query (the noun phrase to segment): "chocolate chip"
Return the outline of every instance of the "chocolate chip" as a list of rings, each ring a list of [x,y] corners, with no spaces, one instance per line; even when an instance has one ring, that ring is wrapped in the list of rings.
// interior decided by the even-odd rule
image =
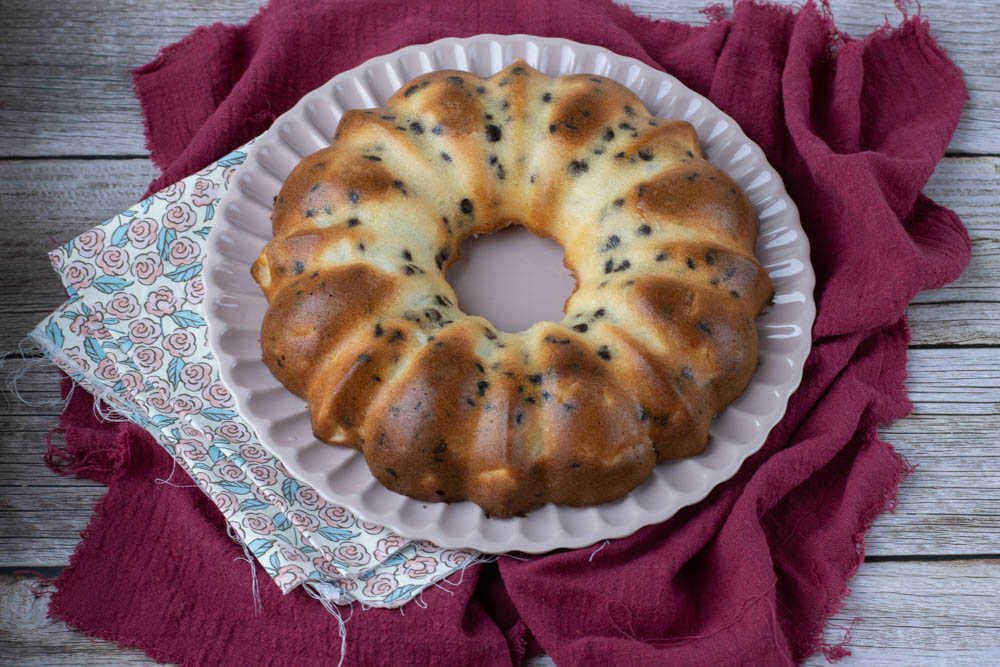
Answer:
[[[571,175],[575,176],[588,171],[589,167],[588,162],[581,160],[574,160],[569,163],[568,169],[570,174]]]
[[[450,255],[450,249],[447,247],[442,247],[439,251],[435,257],[435,261],[438,268],[442,268],[443,264],[448,258]],[[442,297],[438,297],[439,299]]]
[[[293,264],[293,272],[295,275],[299,275],[303,273],[305,269],[305,265],[301,260],[296,260]]]
[[[616,207],[620,207],[624,206],[625,202],[625,198],[619,198],[615,200],[614,199],[613,205]]]
[[[408,194],[404,183],[400,180],[394,180],[393,186],[398,190],[405,196]]]
[[[439,489],[434,492],[438,495],[441,496],[445,495],[445,491]]]
[[[451,156],[447,153],[442,151],[440,154],[443,160],[447,162],[451,162],[452,160]]]
[[[541,98],[544,103],[548,103],[552,101],[552,97],[551,93],[547,92]]]
[[[412,121],[409,126],[410,129],[414,134],[421,135],[424,133],[425,129],[422,123],[418,121]]]
[[[440,454],[444,452],[447,447],[446,442],[441,438],[436,445],[432,450],[434,454]]]
[[[355,227],[360,225],[361,224],[359,219],[355,217],[351,217],[353,218],[349,218],[346,222],[347,227]]]
[[[382,158],[378,156],[372,155],[363,155],[364,159],[366,159],[370,161],[377,162],[382,161]],[[313,187],[317,187],[319,186],[315,186]]]
[[[690,257],[686,257],[686,263],[689,269],[695,269],[696,267],[694,260]]]
[[[635,127],[627,123],[623,122],[618,124],[618,128],[624,130],[631,131],[635,131],[636,129]]]
[[[439,125],[434,125],[436,126],[432,127],[431,132],[435,135],[439,136],[443,134],[444,130],[443,126]]]
[[[647,162],[653,160],[653,154],[650,150],[646,149],[641,149],[637,154],[640,159]]]
[[[604,308],[599,308],[598,310],[594,312],[594,317],[597,318],[602,318],[604,317],[606,313]]]
[[[472,214],[474,210],[474,204],[469,198],[465,198],[460,201],[460,211],[465,214]]]
[[[621,262],[618,267],[614,268],[614,272],[621,272],[629,269],[631,265],[629,260],[626,259]]]
[[[457,85],[463,85],[465,80],[460,77],[452,75],[453,76],[448,76],[446,80],[450,83]]]
[[[310,188],[310,192],[315,192],[320,188],[320,184],[315,184]],[[277,199],[276,195],[275,197],[275,201]]]
[[[488,142],[498,142],[502,137],[502,131],[500,127],[496,125],[491,124],[487,126],[485,131]]]
[[[476,89],[476,93],[481,95],[485,93],[485,87],[483,86],[478,86]]]
[[[681,376],[688,380],[692,380],[694,376],[692,371],[689,367],[684,367],[681,371]]]
[[[588,325],[586,324],[577,324],[572,327],[573,330],[581,333],[585,333],[588,329]]]
[[[602,136],[603,140],[607,142],[614,140],[615,135],[614,131],[610,127],[606,127]]]
[[[514,418],[516,424],[519,425],[523,424],[524,418],[524,413],[520,411],[519,411],[515,413]]]
[[[512,73],[516,75],[520,75],[524,73],[525,69],[520,66],[518,66],[511,70]]]
[[[708,335],[711,335],[711,329],[706,319],[698,322],[698,327],[700,330]]]
[[[543,379],[541,374],[533,374],[526,377],[528,382],[534,385],[538,385],[542,384]]]
[[[689,158],[694,158],[694,155],[692,151],[688,150],[686,153]]]
[[[315,211],[314,209],[309,209],[305,210],[304,215],[306,218],[310,218],[314,216],[316,212]]]
[[[399,477],[398,473],[392,468],[391,467],[387,467],[384,469],[386,473],[391,474],[393,477],[398,479]]]
[[[688,179],[691,183],[692,182],[696,181],[698,174],[696,173],[692,173],[687,176],[687,181]]]
[[[597,351],[597,355],[602,359],[607,361],[611,359],[611,354],[607,345],[601,345]]]
[[[477,383],[477,391],[479,396],[484,396],[487,388],[490,386],[490,383],[484,380],[482,380]]]
[[[605,264],[604,269],[605,274],[611,273],[613,271],[614,267],[613,259],[608,259]]]
[[[472,398],[466,396],[465,401],[470,407],[474,407],[477,405],[476,404]]]
[[[496,340],[497,338],[497,334],[493,331],[491,329],[485,328],[484,330],[484,334],[486,338],[492,340]]]
[[[408,249],[404,249],[402,252],[402,256],[405,260],[410,261],[412,261],[412,255]]]
[[[651,227],[647,224],[642,224],[637,230],[637,235],[642,236],[648,236],[651,232]]]
[[[548,128],[549,132],[551,133],[555,133],[558,127],[558,124],[550,124]]]
[[[635,112],[634,111],[630,105],[625,105],[624,108],[625,113],[629,116],[634,116]]]
[[[620,153],[617,153],[613,156],[617,159],[622,159],[625,157],[625,153],[623,152],[618,152]]]
[[[665,252],[660,251],[662,252],[658,252],[655,258],[656,263],[657,262],[661,262],[666,260],[670,256]]]
[[[429,320],[435,322],[439,322],[442,320],[442,316],[440,312],[435,309],[426,309],[424,312],[425,317]]]
[[[617,235],[613,235],[608,238],[606,242],[600,251],[603,252],[610,250],[619,246],[620,244],[620,239]]]
[[[384,334],[384,330],[381,324],[377,323],[375,326],[374,333],[374,337],[380,337]]]
[[[349,191],[347,196],[349,200],[352,204],[357,204],[360,198],[360,194],[356,191],[353,190]]]
[[[735,297],[739,297],[740,295],[740,293],[738,291],[734,290],[730,290],[730,294]]]
[[[404,97],[408,97],[418,90],[418,86],[416,85],[411,85],[406,89],[404,93]]]

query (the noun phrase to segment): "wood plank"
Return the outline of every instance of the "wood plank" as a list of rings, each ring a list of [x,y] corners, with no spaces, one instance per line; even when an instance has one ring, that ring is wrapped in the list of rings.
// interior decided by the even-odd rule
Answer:
[[[836,644],[843,640],[845,631],[856,617],[860,619],[851,632],[851,639],[847,647],[853,654],[838,664],[844,667],[871,665],[920,665],[924,667],[942,667],[996,665],[1000,659],[1000,588],[997,583],[1000,572],[1000,559],[945,562],[911,562],[865,563],[849,586],[853,591],[842,611],[834,615],[825,634],[827,643]],[[810,667],[829,666],[821,652],[804,663]]]
[[[185,0],[159,5],[132,0],[111,0],[99,3],[46,3],[46,11],[39,11],[33,0],[6,0],[0,20],[0,70],[5,72],[0,88],[0,156],[93,155],[137,155],[146,153],[139,106],[132,92],[129,70],[150,61],[161,47],[185,37],[195,27],[218,21],[241,24],[256,12],[259,0],[217,0],[211,3]],[[1000,22],[1000,6],[990,0],[970,0],[959,4],[945,0],[925,0],[921,2],[939,42],[964,70],[971,97],[950,148],[959,153],[1000,153],[1000,120],[993,111],[1000,105],[1000,77],[996,76],[998,61],[993,31]],[[897,24],[899,15],[889,0],[872,3],[833,0],[831,4],[839,27],[856,35],[864,35],[883,24],[888,14],[890,24]],[[633,0],[628,3],[638,14],[702,24],[708,20],[699,12],[706,0]],[[45,49],[38,48],[38,35],[45,34]]]
[[[148,159],[129,160],[60,160],[0,162],[0,266],[4,267],[5,279],[0,287],[0,309],[3,325],[0,329],[0,355],[13,350],[29,331],[64,301],[65,295],[61,282],[50,266],[47,256],[48,251],[134,204],[144,193],[156,171]]]
[[[867,553],[874,556],[957,555],[1000,553],[1000,426],[1000,355],[994,350],[960,349],[911,349],[907,385],[915,407],[914,414],[883,429],[882,436],[919,468],[903,483],[897,513],[881,515],[867,538]],[[17,386],[30,401],[49,404],[34,408],[16,403],[0,404],[0,521],[0,566],[64,566],[88,520],[91,506],[103,493],[103,487],[88,481],[54,475],[41,460],[47,432],[57,424],[58,408],[50,404],[59,400],[56,374],[50,368],[30,362]],[[8,362],[9,367],[27,362]]]
[[[842,610],[833,616],[824,637],[829,644],[839,644],[844,638],[844,631],[857,618],[847,647],[852,653],[840,663],[844,667],[867,665],[915,664],[945,667],[996,664],[1000,652],[1000,590],[995,584],[1000,574],[1000,561],[994,559],[942,562],[865,563],[850,584],[853,591]],[[137,649],[123,649],[71,630],[64,623],[46,618],[47,598],[32,593],[38,581],[18,576],[1,576],[0,581],[0,662],[27,665],[58,665],[149,664]],[[554,663],[541,655],[524,662],[525,667],[548,667]],[[828,664],[821,652],[804,662],[810,667]]]
[[[133,204],[143,193],[156,170],[147,159],[128,160],[41,160],[0,162],[0,263],[7,267],[9,279],[0,284],[0,311],[6,311],[0,333],[0,351],[13,350],[23,336],[63,301],[61,284],[49,266],[45,252]],[[1000,344],[1000,197],[1000,157],[946,159],[940,164],[928,184],[926,194],[959,213],[972,238],[974,258],[962,277],[947,287],[919,294],[909,312],[915,344]]]

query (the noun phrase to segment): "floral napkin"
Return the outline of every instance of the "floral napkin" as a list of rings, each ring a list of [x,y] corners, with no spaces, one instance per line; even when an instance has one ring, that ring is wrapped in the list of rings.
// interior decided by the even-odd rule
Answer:
[[[49,253],[70,299],[34,329],[30,336],[76,383],[100,399],[116,413],[148,430],[221,510],[237,537],[284,593],[304,583],[322,599],[339,605],[358,600],[367,606],[396,607],[406,603],[431,584],[478,559],[476,552],[440,548],[426,541],[411,540],[355,517],[346,509],[324,500],[313,488],[295,479],[261,442],[251,427],[240,417],[208,345],[201,271],[216,208],[252,141],[206,168],[164,189]]]

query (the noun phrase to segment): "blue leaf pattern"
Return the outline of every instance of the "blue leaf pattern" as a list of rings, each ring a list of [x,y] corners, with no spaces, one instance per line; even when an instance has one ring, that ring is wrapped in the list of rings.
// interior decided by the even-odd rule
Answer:
[[[418,552],[412,544],[400,548],[389,558],[360,565],[335,550],[342,545],[355,545],[368,554],[394,549],[396,542],[380,545],[392,533],[363,524],[337,506],[311,504],[302,484],[288,476],[272,455],[261,456],[260,442],[222,390],[216,360],[207,344],[203,287],[194,281],[202,276],[206,245],[232,168],[244,162],[247,145],[168,191],[146,199],[95,228],[87,240],[73,240],[52,252],[69,300],[32,333],[47,349],[68,351],[59,357],[70,377],[101,396],[129,419],[147,429],[210,496],[236,494],[237,502],[226,507],[226,519],[237,528],[269,575],[276,577],[282,571],[281,586],[286,592],[305,579],[330,581],[317,564],[332,561],[345,577],[359,584],[334,601],[399,605],[455,567],[432,546],[421,547],[420,554],[435,558],[434,574],[415,581],[403,565]],[[94,248],[95,239],[107,248],[119,248],[128,266],[109,268],[98,262],[99,255],[83,256]],[[162,217],[176,201],[195,219],[182,231],[164,226]],[[187,250],[193,243],[200,253],[191,264],[173,264],[170,259],[170,246],[180,239]],[[137,278],[135,258],[151,252],[158,254],[162,272]],[[164,347],[164,339],[180,330],[194,335],[194,350],[184,350]],[[365,591],[363,582],[380,573],[390,574],[391,588],[380,595]],[[194,186],[198,179],[208,179],[220,195],[213,201],[195,202],[191,195],[207,190]],[[69,282],[65,268],[82,264],[94,272],[90,281]],[[164,289],[172,295],[173,307],[159,315],[152,306]],[[246,519],[250,513],[270,518],[266,531],[254,531]]]

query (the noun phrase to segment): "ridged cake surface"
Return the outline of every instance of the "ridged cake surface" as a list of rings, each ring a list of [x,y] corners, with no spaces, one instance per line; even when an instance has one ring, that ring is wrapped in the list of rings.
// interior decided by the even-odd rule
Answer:
[[[728,175],[705,160],[691,124],[654,118],[631,91],[609,79],[585,74],[551,78],[518,61],[488,79],[457,71],[438,71],[409,81],[381,108],[346,112],[329,147],[305,158],[288,177],[277,198],[272,219],[274,236],[251,269],[270,304],[261,329],[262,359],[280,382],[308,402],[314,433],[324,442],[361,449],[374,476],[389,489],[425,501],[472,500],[495,518],[521,514],[546,501],[581,507],[616,500],[644,481],[658,461],[696,455],[705,448],[711,419],[745,390],[757,363],[756,317],[774,292],[767,274],[755,258],[756,220],[746,195]],[[463,314],[445,275],[465,238],[498,230],[513,223],[560,242],[577,283],[561,322],[540,322],[519,334],[500,331],[484,318]]]

